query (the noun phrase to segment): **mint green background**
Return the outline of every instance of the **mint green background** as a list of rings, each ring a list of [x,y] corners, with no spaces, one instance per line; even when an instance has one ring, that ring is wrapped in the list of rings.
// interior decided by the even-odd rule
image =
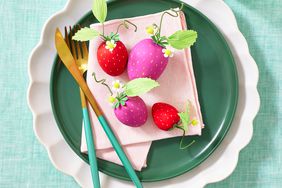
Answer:
[[[47,153],[34,136],[32,126],[32,116],[26,103],[26,92],[28,84],[27,67],[27,59],[32,49],[38,41],[42,27],[47,18],[65,6],[66,0],[0,0],[0,98],[0,188],[27,187],[37,188],[46,187],[79,187],[73,179],[56,170],[48,159]],[[261,108],[258,116],[255,121],[253,139],[246,149],[241,152],[238,165],[234,173],[223,181],[206,187],[267,187],[271,188],[282,187],[282,130],[281,126],[282,94],[282,5],[281,0],[227,0],[226,2],[234,12],[241,30],[247,39],[251,53],[259,66],[260,74],[259,91],[261,95]]]

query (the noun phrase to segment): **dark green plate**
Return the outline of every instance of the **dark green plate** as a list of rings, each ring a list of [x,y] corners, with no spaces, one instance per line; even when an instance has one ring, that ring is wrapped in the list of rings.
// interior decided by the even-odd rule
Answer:
[[[197,141],[187,150],[179,150],[179,144],[180,138],[167,139],[153,142],[147,161],[148,167],[143,170],[138,175],[142,181],[158,181],[177,176],[194,168],[206,159],[217,147],[221,142],[226,134],[231,124],[236,108],[238,96],[238,85],[236,69],[231,51],[222,35],[215,26],[203,15],[192,7],[185,5],[184,10],[186,17],[188,26],[198,32],[198,39],[196,43],[192,48],[193,63],[201,107],[204,121],[206,126],[201,137],[195,136],[186,138],[186,143],[194,139]],[[79,90],[74,80],[63,65],[56,58],[53,68],[50,87],[53,112],[60,130],[66,140],[73,150],[84,160],[88,163],[88,157],[80,152],[82,121],[82,115],[80,105]],[[180,1],[164,0],[117,0],[108,3],[108,20],[120,18],[139,16],[159,12],[171,8],[180,6]],[[108,175],[123,179],[130,180],[123,167],[103,160],[99,160],[99,169]],[[87,26],[96,21],[90,11],[78,22],[83,26]]]

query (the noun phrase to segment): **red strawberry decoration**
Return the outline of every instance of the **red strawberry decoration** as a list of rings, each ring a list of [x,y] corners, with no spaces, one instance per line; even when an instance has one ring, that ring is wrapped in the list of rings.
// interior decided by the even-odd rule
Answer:
[[[104,23],[106,19],[107,13],[107,5],[105,0],[100,1],[93,1],[92,11],[97,20],[102,24],[103,29],[101,33],[100,32],[88,27],[85,27],[76,32],[72,39],[79,41],[86,41],[91,40],[97,37],[101,37],[104,41],[99,45],[97,52],[97,58],[98,62],[102,69],[108,74],[112,76],[117,76],[123,73],[127,67],[128,55],[127,50],[125,46],[119,38],[119,30],[123,25],[127,29],[129,28],[128,24],[134,25],[136,33],[137,29],[136,25],[125,19],[121,24],[119,24],[115,33],[111,32],[109,36],[105,35]]]
[[[171,105],[166,103],[158,102],[160,103],[155,103],[152,107],[152,115],[154,122],[159,129],[166,131],[172,130],[173,128],[177,128],[182,130],[183,131],[183,135],[180,142],[180,149],[184,149],[187,148],[192,145],[195,141],[192,141],[190,144],[183,146],[183,139],[185,136],[185,134],[188,130],[188,125],[194,125],[194,126],[198,124],[197,120],[190,120],[189,110],[190,106],[189,104],[186,111],[187,112],[181,112],[179,113],[177,109]]]
[[[99,64],[104,71],[108,74],[112,76],[117,76],[123,73],[126,67],[128,58],[128,54],[127,50],[125,46],[121,41],[118,41],[115,43],[116,45],[112,51],[106,48],[107,46],[106,42],[103,42],[99,47],[97,51],[97,59]]]
[[[173,128],[176,124],[177,125],[180,120],[177,109],[174,107],[168,104],[164,103],[157,103],[153,105],[152,110],[153,119],[155,123],[158,127],[159,128],[166,131]]]

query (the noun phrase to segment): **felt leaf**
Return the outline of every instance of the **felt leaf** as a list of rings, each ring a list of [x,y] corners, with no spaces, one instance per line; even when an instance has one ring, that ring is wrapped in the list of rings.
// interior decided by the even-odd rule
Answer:
[[[123,91],[120,96],[120,98],[122,98],[126,97],[126,95]]]
[[[188,116],[186,112],[182,112],[177,114],[179,115],[179,116],[182,122],[182,126],[185,131],[188,131],[189,118],[189,114]]]
[[[92,11],[97,20],[101,23],[104,23],[106,19],[107,15],[107,5],[106,0],[93,0]]]
[[[110,34],[111,39],[114,35],[114,33],[112,31]]]
[[[149,78],[138,78],[133,80],[132,80],[125,85],[125,92],[127,96],[138,96],[145,93],[158,86],[159,86],[158,82]]]
[[[83,28],[76,32],[74,36],[72,38],[73,40],[80,41],[87,41],[93,39],[98,36],[99,36],[99,32],[93,29],[86,27]]]
[[[157,42],[156,36],[154,35],[150,37],[152,38],[154,42]]]
[[[122,99],[126,98],[126,96],[127,96],[125,92],[121,92],[123,93],[119,93],[117,97],[118,100],[124,100]]]
[[[189,116],[186,112],[182,112],[177,114],[179,115],[179,116],[183,124],[187,124],[186,125],[190,123]]]
[[[111,35],[111,39],[117,42],[118,41],[120,40],[119,35],[120,34],[114,34],[112,37]]]
[[[197,38],[197,32],[192,30],[181,30],[176,32],[167,38],[168,43],[174,48],[179,50],[187,48],[194,44]]]
[[[163,36],[159,38],[161,39],[159,40],[164,41],[168,39],[164,36]]]
[[[164,48],[165,48],[168,43],[164,42],[159,42],[158,45]]]
[[[182,112],[178,113],[179,116],[181,120],[183,128],[185,131],[188,131],[188,126],[190,123],[190,101],[188,101],[187,107],[185,112]]]
[[[115,102],[114,108],[118,108],[120,104],[118,101],[116,104]]]
[[[160,33],[158,33],[160,32],[156,33],[156,37],[159,38],[160,38]]]

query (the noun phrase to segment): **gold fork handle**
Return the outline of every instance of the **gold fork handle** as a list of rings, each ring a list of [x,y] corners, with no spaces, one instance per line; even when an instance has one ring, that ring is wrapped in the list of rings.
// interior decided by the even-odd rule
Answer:
[[[76,62],[72,62],[67,68],[72,74],[75,80],[79,83],[80,87],[84,94],[87,98],[93,109],[97,116],[98,116],[102,115],[101,111],[95,99],[86,83],[81,73],[77,67],[75,63]]]
[[[85,95],[83,92],[83,91],[80,87],[80,95],[82,108],[86,108],[87,106]]]

